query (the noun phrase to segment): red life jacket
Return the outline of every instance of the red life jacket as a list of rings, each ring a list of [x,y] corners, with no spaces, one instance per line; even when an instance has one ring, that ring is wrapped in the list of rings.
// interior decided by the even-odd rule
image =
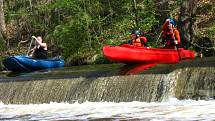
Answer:
[[[132,40],[132,45],[139,47],[141,47],[142,46],[140,38]]]
[[[147,39],[144,37],[139,37],[139,38],[132,40],[132,45],[139,47],[143,47],[146,46]]]
[[[174,34],[173,33],[175,32],[168,31],[164,31],[162,35],[162,39],[165,40],[166,45],[174,45]]]

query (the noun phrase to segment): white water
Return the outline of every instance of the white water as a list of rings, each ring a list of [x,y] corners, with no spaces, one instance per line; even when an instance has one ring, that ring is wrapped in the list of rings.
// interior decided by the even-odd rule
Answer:
[[[41,104],[19,105],[6,105],[2,103],[0,105],[0,120],[84,120],[101,119],[124,120],[129,120],[133,119],[138,120],[142,120],[147,119],[156,121],[171,120],[178,120],[182,121],[187,120],[204,120],[206,121],[215,120],[215,100],[207,100],[209,101],[201,100],[197,101],[193,100],[182,100],[182,101],[172,98],[169,100],[161,103],[157,102],[148,103],[144,102],[123,102],[119,103],[109,102],[87,102],[79,104],[79,103],[70,104],[66,103],[59,103]]]

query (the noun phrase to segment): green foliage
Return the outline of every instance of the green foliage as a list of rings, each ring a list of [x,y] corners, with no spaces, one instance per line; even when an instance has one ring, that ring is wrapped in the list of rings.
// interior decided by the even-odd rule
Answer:
[[[28,28],[32,28],[33,30],[31,34],[38,35],[49,35],[48,39],[49,38],[54,39],[46,42],[53,42],[47,44],[53,44],[57,46],[63,50],[61,54],[65,58],[71,58],[75,56],[80,58],[84,56],[76,56],[79,55],[84,55],[85,52],[89,50],[93,52],[94,49],[100,56],[102,58],[101,48],[105,45],[118,45],[125,42],[129,39],[130,30],[136,26],[135,20],[135,16],[134,5],[133,1],[127,0],[122,0],[118,1],[112,0],[107,1],[99,0],[82,0],[78,1],[64,0],[56,0],[51,2],[41,1],[32,1],[32,9],[28,0],[22,0],[17,2],[11,1],[7,1],[7,15],[11,15],[16,14],[15,18],[25,16],[25,21]],[[137,2],[138,7],[138,11],[137,15],[139,28],[149,31],[156,23],[154,2],[153,0],[147,1]]]
[[[32,8],[30,5],[29,0],[25,0],[15,1],[8,0],[5,7],[7,20],[9,21],[12,19],[18,21],[19,29],[19,35],[25,36],[30,34],[33,35],[42,35],[46,37],[44,38],[49,38],[48,45],[55,45],[57,49],[63,50],[61,54],[64,58],[72,61],[84,58],[91,56],[96,53],[98,55],[97,59],[95,63],[109,63],[103,56],[101,50],[104,45],[119,45],[127,42],[130,38],[130,31],[135,27],[141,28],[145,32],[150,32],[146,35],[148,40],[154,40],[156,34],[155,32],[156,28],[155,27],[159,24],[159,20],[156,18],[157,14],[156,0],[136,0],[135,4],[133,0],[53,0],[49,1],[45,0],[32,1]],[[148,44],[153,47],[158,46],[152,41]],[[214,32],[212,29],[211,34]],[[136,8],[133,6],[136,4]],[[18,38],[19,40],[24,38]],[[154,33],[153,35],[150,33]]]
[[[157,13],[156,12],[155,2],[157,1],[153,0],[144,0],[140,5],[139,11],[138,14],[139,21],[138,25],[141,26],[139,27],[146,31],[149,31],[153,29],[153,26],[158,25],[159,22],[156,17]]]
[[[212,38],[214,38],[215,40],[214,32],[215,34],[215,25],[213,26],[209,29],[208,30],[207,32],[209,37]]]
[[[93,64],[108,64],[113,63],[113,62],[109,60],[102,55],[99,55],[95,61],[94,60]]]
[[[63,48],[63,56],[66,58],[73,54],[78,52],[79,48],[80,48],[85,44],[85,40],[89,39],[88,38],[88,35],[86,25],[85,27],[85,22],[84,20],[77,17],[78,18],[71,19],[70,22],[63,25],[56,26],[54,33],[54,36],[56,40],[56,43]]]

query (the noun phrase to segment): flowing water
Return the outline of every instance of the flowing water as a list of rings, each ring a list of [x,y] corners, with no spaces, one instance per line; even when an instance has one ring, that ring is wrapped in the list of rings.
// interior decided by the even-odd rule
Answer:
[[[76,99],[72,102],[54,102],[34,104],[12,104],[0,103],[0,120],[85,120],[83,121],[92,120],[109,120],[113,121],[130,120],[134,121],[143,120],[164,121],[168,120],[189,121],[195,121],[200,120],[211,121],[215,120],[215,101],[213,98],[214,94],[212,94],[212,98],[200,99],[195,100],[189,99],[184,99],[180,100],[174,97],[168,96],[167,98],[163,98],[161,102],[157,102],[151,101],[147,102],[143,101],[129,101],[125,102],[121,101],[120,102],[108,101],[99,101],[89,102],[91,101],[78,102]],[[27,73],[14,73],[2,72],[0,75],[0,81],[2,84],[1,86],[8,89],[8,87],[4,87],[4,84],[10,83],[12,85],[6,85],[15,88],[19,88],[21,84],[25,83],[29,83],[29,81],[37,80],[48,81],[48,80],[57,79],[85,78],[100,77],[110,77],[128,74],[135,74],[139,73],[144,74],[154,74],[161,73],[165,75],[169,73],[177,68],[176,65],[160,65],[150,68],[149,66],[138,66],[137,71],[135,66],[127,66],[119,64],[114,64],[112,65],[88,66],[65,68],[56,69],[39,71]],[[209,85],[214,85],[214,78],[212,78],[211,84]],[[145,70],[146,67],[151,69],[144,71],[140,71],[141,69]],[[130,78],[130,76],[123,76],[123,79]],[[213,86],[211,86],[209,91],[213,90]],[[154,79],[161,76],[155,76]],[[13,84],[14,81],[19,84]],[[133,76],[137,79],[140,77]],[[109,81],[102,80],[106,83]],[[161,82],[165,86],[163,83],[167,83],[169,82]],[[51,80],[47,83],[52,83]],[[11,91],[15,94],[17,93],[15,92]],[[22,94],[26,94],[23,91]],[[137,81],[138,83],[142,81]]]
[[[0,104],[0,120],[86,120],[112,120],[116,121],[123,120],[136,120],[134,121],[143,120],[165,121],[167,120],[190,121],[194,121],[201,120],[210,121],[215,120],[215,100],[197,100],[199,101],[191,100],[178,100],[175,98],[170,98],[169,100],[162,102],[153,102],[149,103],[143,102],[122,102],[118,103],[110,102],[93,102],[75,103],[71,104],[67,103],[58,103],[40,104],[18,105],[10,105]]]

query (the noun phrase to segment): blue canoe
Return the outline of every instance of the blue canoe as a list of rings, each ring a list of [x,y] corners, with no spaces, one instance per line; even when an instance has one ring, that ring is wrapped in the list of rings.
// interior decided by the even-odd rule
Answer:
[[[45,69],[51,68],[64,67],[64,60],[61,58],[53,57],[55,58],[41,59],[37,59],[29,58],[28,56],[20,55],[18,56],[13,56],[7,57],[4,61],[3,59],[3,64],[5,67],[7,69],[11,71],[31,71]]]

